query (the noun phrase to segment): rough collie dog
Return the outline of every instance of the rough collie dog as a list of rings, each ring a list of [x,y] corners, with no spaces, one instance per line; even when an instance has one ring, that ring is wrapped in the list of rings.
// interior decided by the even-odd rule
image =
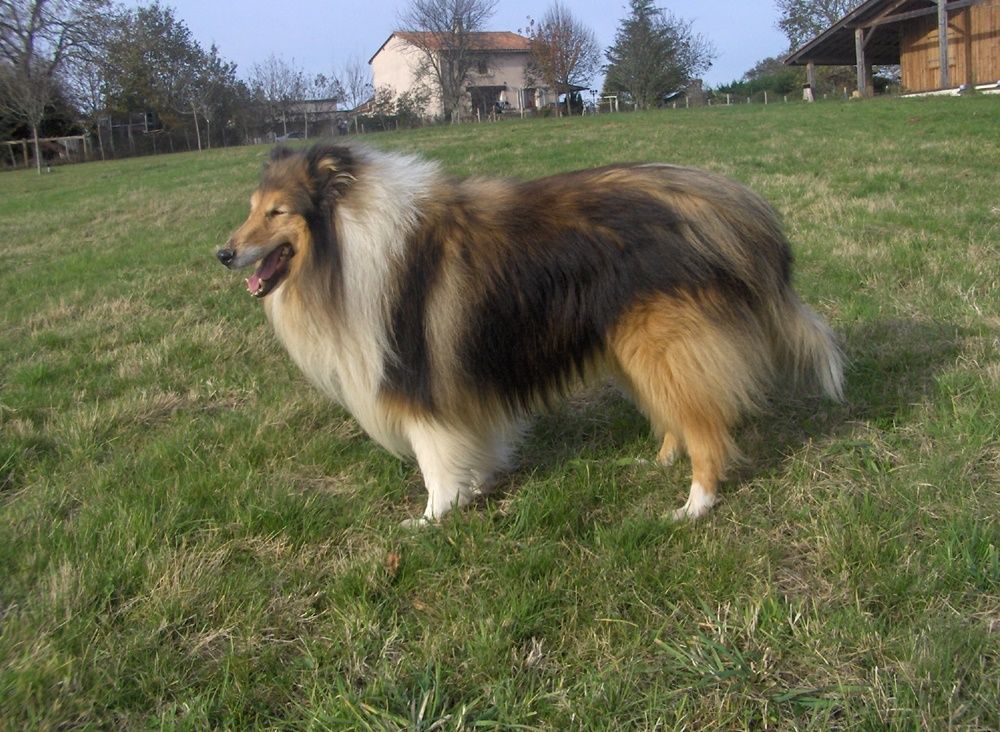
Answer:
[[[715,503],[718,484],[736,451],[730,432],[741,415],[759,406],[768,388],[789,374],[810,377],[832,398],[841,397],[843,361],[829,329],[794,293],[790,283],[792,256],[773,211],[763,200],[734,181],[707,172],[664,164],[616,165],[529,181],[450,177],[431,161],[354,146],[317,146],[305,152],[276,148],[251,199],[251,213],[216,256],[229,269],[257,266],[246,282],[250,294],[260,299],[278,337],[307,378],[350,411],[367,433],[392,453],[415,457],[429,494],[422,520],[433,520],[468,502],[506,468],[531,414],[582,382],[613,379],[647,416],[661,443],[657,459],[666,464],[685,449],[693,472],[688,499],[674,516],[699,517]]]

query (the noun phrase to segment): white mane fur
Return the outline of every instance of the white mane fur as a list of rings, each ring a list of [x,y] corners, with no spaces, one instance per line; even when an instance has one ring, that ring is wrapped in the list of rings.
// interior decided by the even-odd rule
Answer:
[[[378,407],[378,389],[388,348],[388,304],[385,300],[393,263],[403,256],[406,239],[418,224],[421,200],[426,199],[440,173],[438,164],[403,155],[358,148],[357,182],[336,208],[336,233],[342,269],[343,315],[332,319],[329,313],[309,311],[279,288],[265,302],[267,314],[276,332],[298,366],[314,385],[347,408],[374,439],[395,454],[411,454],[411,445],[401,430]]]

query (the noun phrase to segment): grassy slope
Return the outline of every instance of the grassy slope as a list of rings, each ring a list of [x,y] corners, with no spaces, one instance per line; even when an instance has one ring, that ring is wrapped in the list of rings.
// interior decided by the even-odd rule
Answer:
[[[747,456],[711,517],[691,526],[661,520],[686,494],[686,463],[662,471],[631,460],[655,452],[643,421],[613,394],[588,395],[540,421],[506,493],[423,533],[407,534],[396,525],[423,506],[419,475],[373,446],[344,414],[316,397],[283,355],[237,278],[213,264],[212,249],[240,222],[265,149],[238,149],[0,175],[0,329],[0,727],[129,726],[445,729],[495,725],[548,729],[663,728],[1000,727],[1000,557],[997,550],[1000,472],[1000,300],[998,103],[988,98],[726,108],[445,128],[368,138],[372,144],[424,151],[457,173],[536,175],[620,160],[660,160],[698,165],[736,176],[766,196],[782,213],[796,248],[798,290],[841,332],[851,363],[844,406],[783,397],[774,413],[747,423],[738,436]]]

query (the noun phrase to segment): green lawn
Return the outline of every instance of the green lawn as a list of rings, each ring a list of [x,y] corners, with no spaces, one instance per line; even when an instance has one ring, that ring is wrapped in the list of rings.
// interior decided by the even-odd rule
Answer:
[[[663,518],[687,496],[687,461],[665,470],[636,460],[656,454],[644,420],[611,392],[584,393],[538,423],[522,451],[521,465],[497,496],[416,534],[398,527],[424,505],[419,474],[371,444],[347,415],[315,394],[284,355],[240,279],[216,264],[212,251],[242,221],[266,148],[225,150],[0,174],[0,729],[547,729],[998,729],[1000,718],[1000,100],[987,97],[732,107],[437,128],[367,137],[372,145],[424,152],[456,173],[532,176],[622,160],[656,160],[696,165],[737,177],[768,198],[783,216],[797,254],[796,288],[839,332],[850,360],[844,405],[780,396],[771,413],[747,422],[737,436],[748,458],[723,489],[723,500],[705,521],[675,524]]]

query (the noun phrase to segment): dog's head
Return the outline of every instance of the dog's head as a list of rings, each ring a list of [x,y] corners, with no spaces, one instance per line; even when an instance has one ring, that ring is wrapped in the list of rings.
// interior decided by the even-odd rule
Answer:
[[[354,181],[354,156],[348,147],[317,145],[306,151],[295,151],[281,147],[275,148],[262,174],[260,184],[250,198],[251,209],[248,218],[216,253],[220,262],[231,269],[238,269],[257,264],[256,271],[245,281],[250,294],[258,298],[266,296],[287,280],[297,277],[308,261],[324,255],[336,257],[332,217],[338,201]]]

